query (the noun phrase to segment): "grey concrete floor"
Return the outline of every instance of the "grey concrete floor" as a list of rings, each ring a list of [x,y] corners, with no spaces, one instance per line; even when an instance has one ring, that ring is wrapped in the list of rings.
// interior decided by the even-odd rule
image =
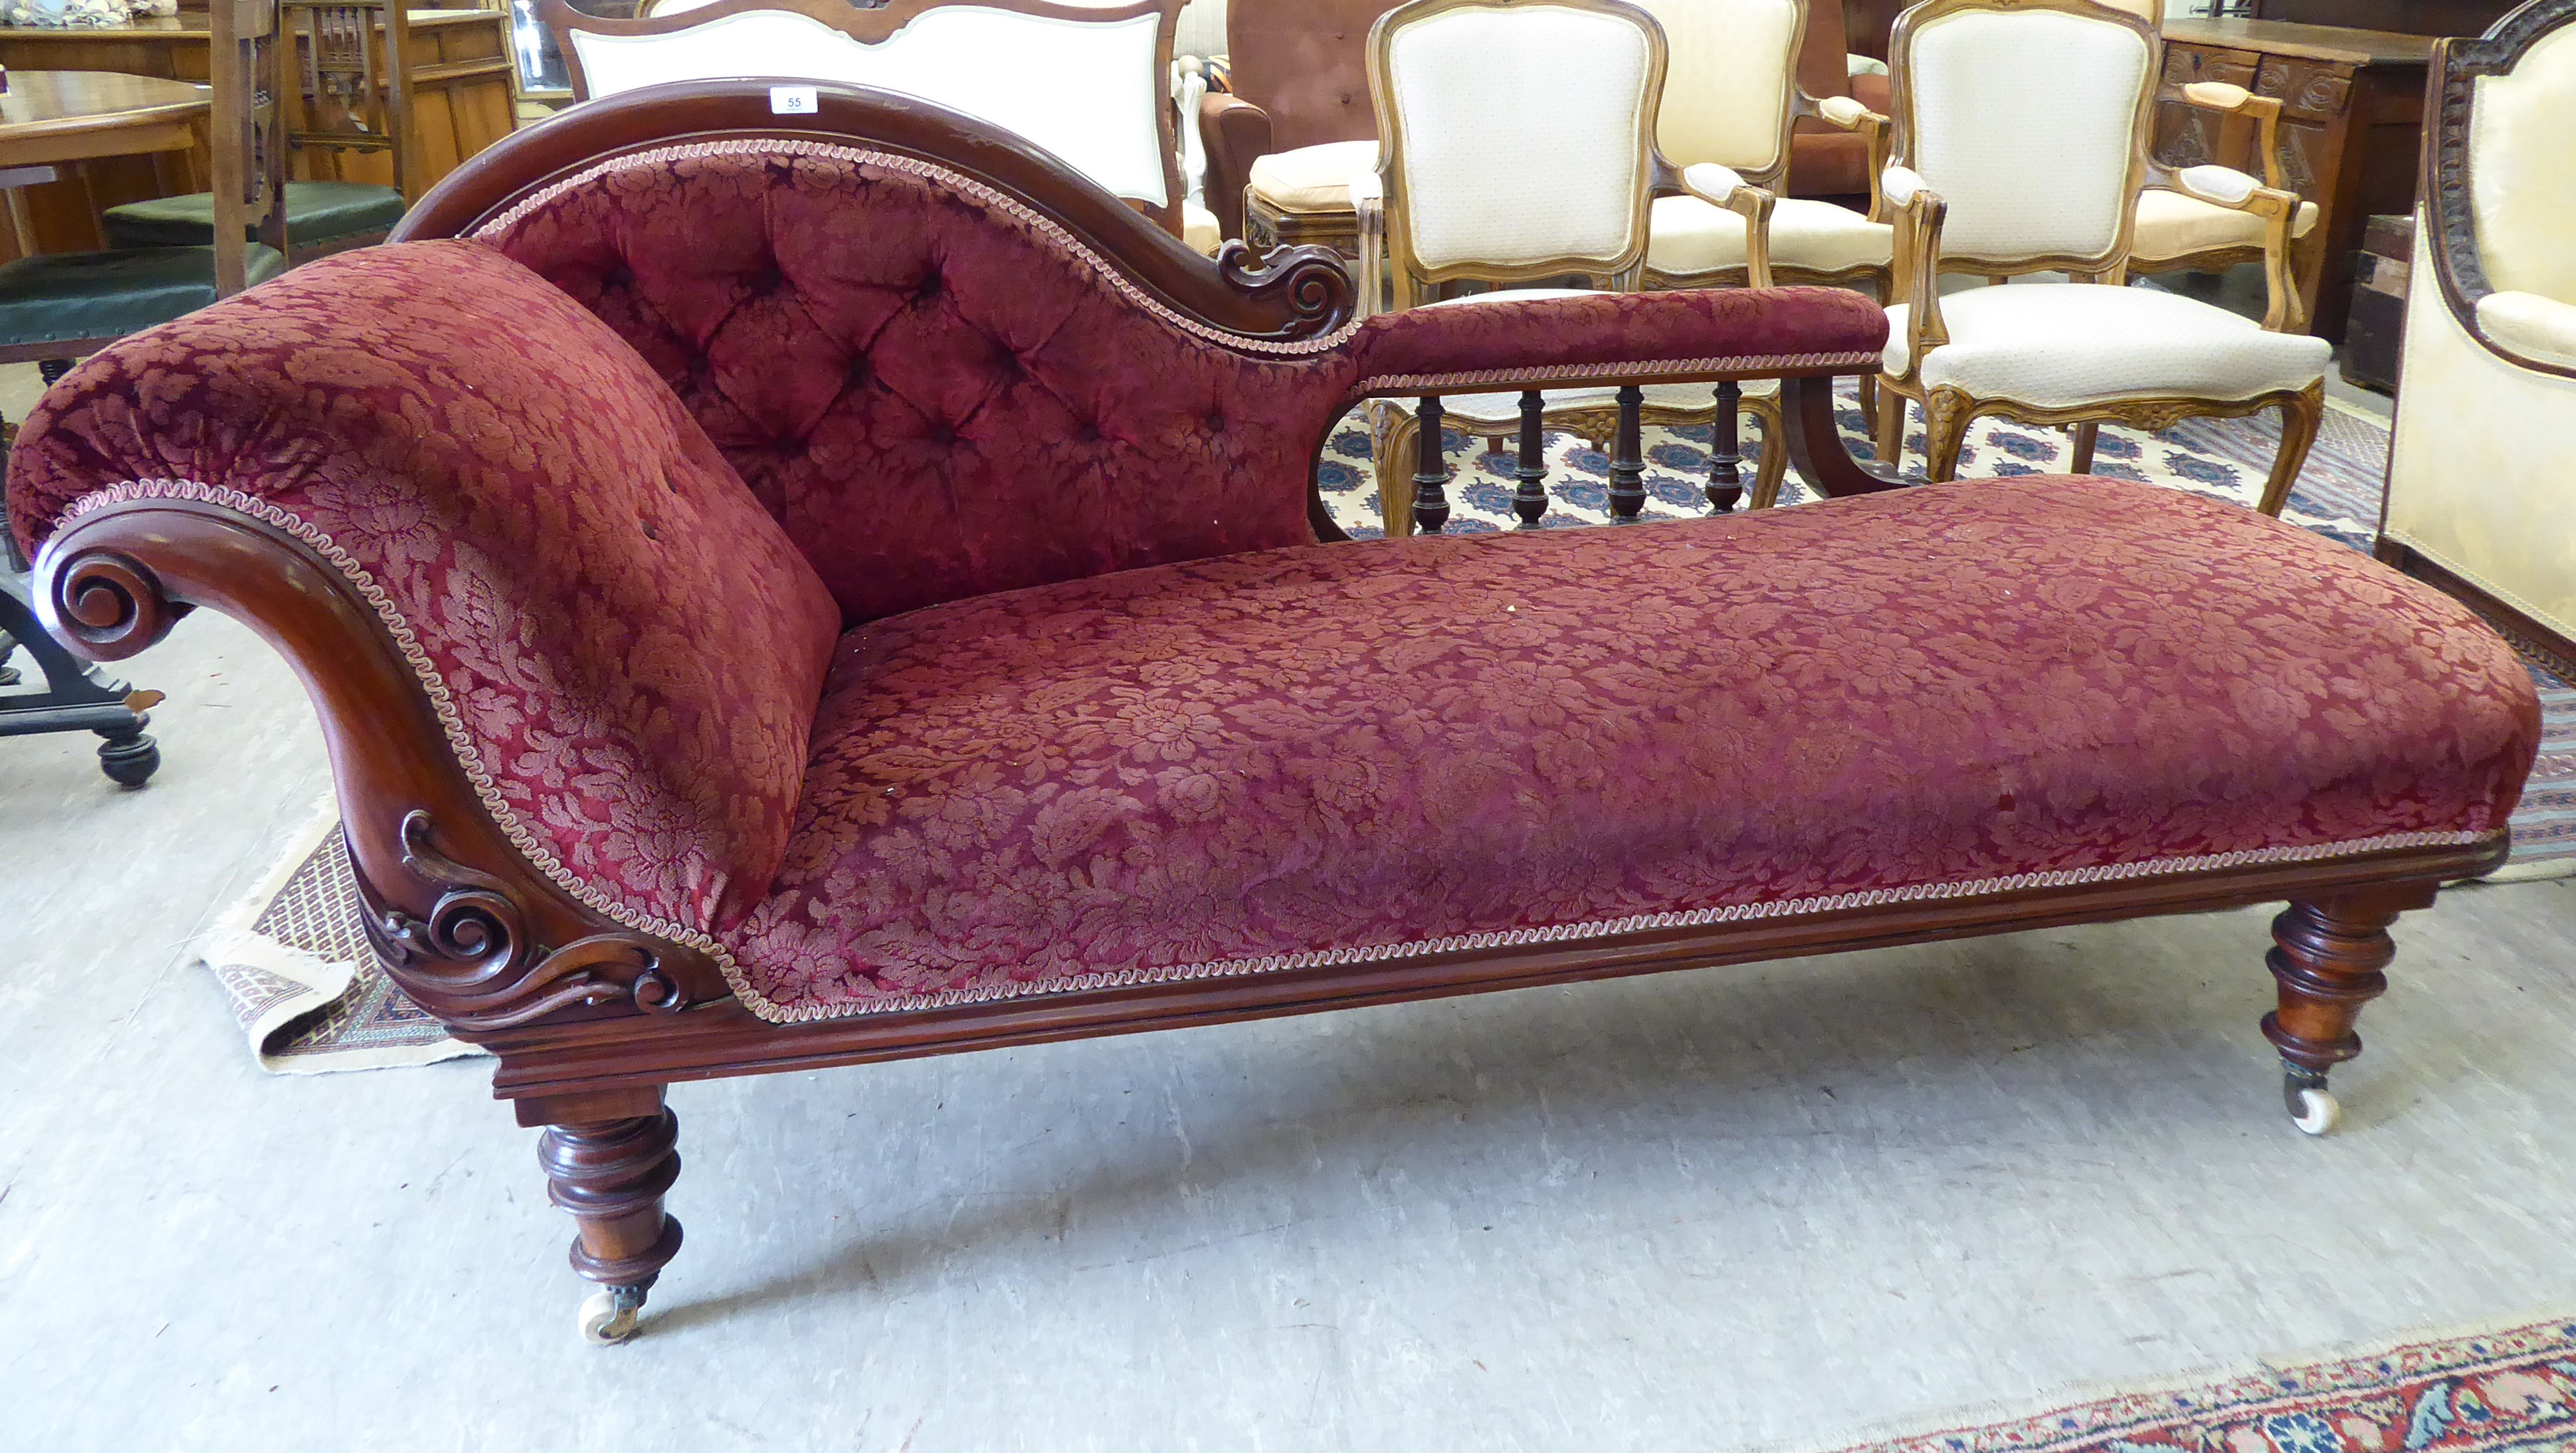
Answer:
[[[2380,1337],[2576,1309],[2576,1059],[2576,888],[2562,882],[2460,890],[2400,925],[2395,987],[2365,1018],[2370,1052],[2339,1075],[2347,1128],[2312,1142],[2288,1126],[2256,1020],[2270,1001],[2260,912],[2113,925],[675,1090],[686,1168],[670,1202],[690,1233],[631,1346],[578,1344],[565,1219],[545,1205],[530,1133],[490,1100],[482,1063],[308,1078],[261,1075],[187,944],[252,880],[326,787],[317,729],[284,664],[238,625],[200,615],[125,672],[171,696],[154,721],[168,764],[142,792],[111,788],[82,736],[0,740],[0,1449],[248,1449],[1685,1449],[1833,1440],[1880,1421]]]

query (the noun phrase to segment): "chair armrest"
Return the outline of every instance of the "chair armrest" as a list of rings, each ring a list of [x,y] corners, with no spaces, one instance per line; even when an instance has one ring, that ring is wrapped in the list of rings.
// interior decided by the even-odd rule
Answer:
[[[2173,170],[2151,162],[2147,185],[2177,192],[2216,206],[2261,217],[2264,223],[2264,243],[2268,300],[2263,326],[2271,331],[2297,331],[2305,322],[2290,259],[2291,235],[2300,203],[2295,193],[2260,185],[2247,173],[2217,165],[2198,165]]]
[[[1272,122],[1264,109],[1239,97],[1211,90],[1201,101],[1197,119],[1206,160],[1204,196],[1207,205],[1219,218],[1223,237],[1241,238],[1244,224],[1244,191],[1252,163],[1272,149]]]
[[[1776,199],[1768,190],[1750,185],[1731,169],[1717,163],[1698,163],[1679,170],[1678,184],[1682,192],[1744,217],[1746,226],[1747,286],[1765,288],[1772,285],[1769,257],[1769,223]]]
[[[1473,306],[1415,308],[1371,316],[1356,339],[1358,374],[1352,397],[1396,397],[1504,387],[1537,387],[1618,381],[1754,378],[1858,372],[1875,368],[1887,336],[1887,314],[1867,296],[1845,289],[1802,287],[1758,289],[1694,289],[1641,293],[1596,292],[1552,297],[1479,299]]]
[[[1359,269],[1355,315],[1364,318],[1380,313],[1385,263],[1385,216],[1381,177],[1374,167],[1357,173],[1349,184],[1349,194],[1355,211]]]
[[[605,323],[532,271],[477,242],[384,245],[327,258],[95,354],[50,391],[23,428],[8,474],[11,515],[38,557],[39,589],[75,648],[100,659],[138,652],[195,603],[242,615],[285,653],[314,694],[332,750],[345,822],[370,885],[418,914],[438,895],[410,864],[404,817],[425,808],[442,854],[500,878],[536,865],[568,900],[655,934],[699,935],[765,896],[785,849],[822,678],[841,622],[823,583],[667,386]],[[371,660],[387,666],[364,690],[349,675]],[[478,858],[459,843],[506,841]]]
[[[1878,185],[1895,230],[1891,297],[1907,306],[1907,378],[1919,373],[1925,352],[1948,342],[1938,289],[1940,236],[1947,205],[1919,174],[1904,166],[1890,166],[1882,174]]]
[[[2244,87],[2230,83],[2205,81],[2188,83],[2166,91],[2166,98],[2202,109],[2251,117],[2256,122],[2258,150],[2263,162],[2265,185],[2280,189],[2284,184],[2278,133],[2282,104],[2278,98],[2256,95]]]
[[[1883,221],[1886,203],[1878,183],[1887,166],[1892,132],[1891,120],[1852,96],[1814,97],[1800,89],[1792,94],[1793,109],[1797,116],[1810,117],[1841,130],[1863,135],[1868,151],[1868,171],[1872,184],[1868,216],[1873,221]]]
[[[2509,291],[2489,293],[2477,299],[2474,308],[2476,331],[2511,354],[2561,368],[2576,368],[2576,306],[2540,295]]]

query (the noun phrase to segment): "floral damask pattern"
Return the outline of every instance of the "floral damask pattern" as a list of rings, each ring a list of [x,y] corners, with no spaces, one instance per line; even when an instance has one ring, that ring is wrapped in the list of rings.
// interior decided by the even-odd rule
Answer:
[[[806,1018],[1061,987],[1093,975],[1228,964],[1671,912],[2429,833],[2489,833],[2505,824],[2538,740],[2530,683],[2501,642],[2461,607],[2331,542],[2227,506],[2115,481],[2057,478],[1941,486],[1735,518],[1624,529],[1287,549],[988,596],[877,622],[846,637],[826,690],[795,834],[772,896],[726,937],[762,1014]]]
[[[314,262],[235,300],[127,339],[84,364],[46,397],[21,434],[9,474],[12,515],[32,546],[81,495],[124,481],[154,481],[127,493],[239,493],[317,529],[374,579],[418,639],[456,711],[449,728],[536,854],[629,911],[703,932],[763,894],[782,855],[839,613],[809,566],[631,350],[565,295],[485,246],[440,242],[372,249]]]

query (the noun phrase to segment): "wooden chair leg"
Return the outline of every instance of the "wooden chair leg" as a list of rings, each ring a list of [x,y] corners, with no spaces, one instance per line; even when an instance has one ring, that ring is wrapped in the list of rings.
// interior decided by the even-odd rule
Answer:
[[[1412,534],[1411,493],[1411,464],[1415,451],[1415,417],[1391,401],[1371,404],[1373,466],[1377,480],[1382,529],[1386,539],[1402,539]]]
[[[1522,528],[1537,528],[1548,508],[1549,500],[1545,485],[1546,475],[1543,426],[1544,396],[1539,390],[1527,390],[1521,396],[1519,402],[1520,417],[1514,507]]]
[[[1438,396],[1424,396],[1416,409],[1416,467],[1411,481],[1410,504],[1413,527],[1419,533],[1441,533],[1451,513],[1445,490],[1447,477],[1443,448],[1444,440],[1443,409]]]
[[[1757,510],[1774,507],[1783,488],[1789,461],[1784,434],[1782,409],[1777,398],[1757,401],[1755,411],[1760,429],[1760,448],[1750,507]]]
[[[1877,388],[1880,406],[1873,437],[1875,461],[1891,473],[1901,472],[1909,399],[1894,389],[1881,385]]]
[[[683,1243],[680,1222],[664,1213],[663,1200],[682,1166],[676,1150],[676,1117],[662,1102],[659,1088],[554,1108],[542,1102],[523,1102],[522,1119],[650,1107],[650,1113],[550,1123],[540,1140],[539,1159],[548,1177],[550,1202],[575,1216],[578,1231],[570,1252],[574,1270],[601,1288],[582,1307],[581,1331],[593,1343],[621,1342],[633,1334],[648,1291]]]
[[[1741,473],[1740,433],[1741,395],[1740,384],[1733,380],[1723,380],[1716,385],[1709,481],[1704,492],[1718,513],[1731,512],[1744,495]]]
[[[2072,427],[2072,452],[2069,472],[2075,474],[2091,473],[2099,431],[2099,421],[2082,421]]]
[[[2363,1007],[2388,987],[2383,970],[2395,955],[2387,929],[2402,912],[2431,905],[2437,892],[2435,884],[2421,883],[2366,890],[2341,896],[2293,903],[2271,925],[2275,944],[2265,960],[2278,985],[2278,1008],[2262,1020],[2262,1032],[2283,1058],[2285,1104],[2301,1130],[2320,1136],[2333,1127],[2340,1109],[2326,1086],[2330,1068],[2359,1055],[2363,1044],[2353,1027]]]
[[[1632,523],[1641,513],[1645,497],[1641,429],[1642,388],[1628,383],[1617,390],[1617,424],[1609,471],[1608,503],[1613,523]]]
[[[2321,380],[2283,403],[2281,410],[2281,443],[2257,509],[2268,516],[2278,517],[2286,503],[2321,424],[2324,407]]]
[[[1936,390],[1928,395],[1925,404],[1927,429],[1926,450],[1926,481],[1934,484],[1954,480],[1968,425],[1974,419],[1974,411],[1966,400],[1943,390]]]
[[[1874,375],[1863,374],[1856,381],[1856,393],[1862,417],[1864,434],[1874,439],[1876,435],[1881,393]]]

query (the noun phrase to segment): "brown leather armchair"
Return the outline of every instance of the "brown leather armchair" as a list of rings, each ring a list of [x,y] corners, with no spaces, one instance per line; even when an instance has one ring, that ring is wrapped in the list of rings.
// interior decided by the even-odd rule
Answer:
[[[1320,241],[1348,251],[1355,244],[1347,205],[1335,208],[1321,230],[1299,228],[1294,213],[1271,217],[1247,234],[1244,191],[1255,159],[1333,142],[1373,140],[1377,131],[1365,73],[1365,44],[1372,25],[1396,0],[1300,0],[1294,4],[1246,1],[1230,6],[1227,21],[1231,94],[1210,93],[1198,115],[1207,158],[1205,197],[1226,235],[1275,246]],[[1849,196],[1869,193],[1871,168],[1867,137],[1801,120],[1793,145],[1789,192],[1801,196]],[[1843,15],[1837,3],[1812,4],[1798,71],[1801,85],[1819,98],[1853,94],[1846,70]],[[1863,103],[1882,113],[1887,99],[1883,88]]]

